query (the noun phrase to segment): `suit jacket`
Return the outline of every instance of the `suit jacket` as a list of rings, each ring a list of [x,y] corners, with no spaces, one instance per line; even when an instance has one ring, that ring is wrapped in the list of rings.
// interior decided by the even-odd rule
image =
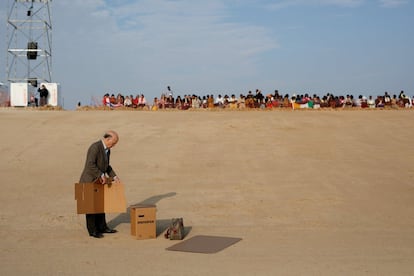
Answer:
[[[116,176],[115,172],[109,164],[109,156],[106,155],[104,146],[102,141],[100,140],[91,145],[88,150],[84,169],[81,175],[79,183],[86,183],[95,182],[101,175],[105,173],[112,177]]]

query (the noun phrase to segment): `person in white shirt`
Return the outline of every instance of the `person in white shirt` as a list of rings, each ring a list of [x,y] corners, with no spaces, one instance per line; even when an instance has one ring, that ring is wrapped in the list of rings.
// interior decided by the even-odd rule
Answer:
[[[124,102],[124,106],[127,107],[131,107],[132,105],[132,101],[130,97],[131,96],[126,96]]]
[[[146,100],[144,95],[142,94],[141,94],[138,100],[138,107],[145,107],[146,105]]]
[[[368,107],[371,108],[375,108],[375,101],[372,97],[371,95],[370,95],[367,101]]]
[[[224,99],[221,95],[220,93],[216,99],[215,104],[215,105],[219,107],[225,106],[224,105]]]

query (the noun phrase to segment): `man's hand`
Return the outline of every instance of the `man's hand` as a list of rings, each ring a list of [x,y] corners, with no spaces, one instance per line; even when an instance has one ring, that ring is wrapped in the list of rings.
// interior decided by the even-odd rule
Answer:
[[[116,175],[113,179],[114,182],[116,183],[120,183],[121,182],[119,177],[117,176]]]

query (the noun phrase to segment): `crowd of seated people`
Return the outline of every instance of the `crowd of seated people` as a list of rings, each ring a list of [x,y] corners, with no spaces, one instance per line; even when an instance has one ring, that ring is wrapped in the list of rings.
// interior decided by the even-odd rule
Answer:
[[[102,104],[107,107],[114,108],[122,107],[151,110],[176,109],[180,110],[197,109],[270,109],[278,108],[301,109],[340,108],[412,108],[414,100],[404,94],[402,90],[397,97],[396,93],[392,96],[386,92],[382,95],[378,95],[374,98],[371,94],[367,97],[362,95],[355,97],[351,94],[343,95],[335,95],[328,93],[321,97],[315,94],[311,95],[307,93],[303,94],[282,94],[276,89],[273,94],[264,95],[258,88],[255,92],[249,91],[245,94],[241,94],[237,98],[235,94],[225,95],[218,94],[217,97],[211,94],[200,96],[194,94],[174,97],[172,93],[163,93],[159,98],[155,97],[152,103],[148,103],[144,94],[138,94],[134,97],[133,95],[125,96],[120,93],[116,95],[107,93],[103,97]]]
[[[116,97],[112,94],[106,93],[103,97],[102,102],[103,106],[106,106],[111,108],[124,107],[139,108],[143,108],[147,107],[147,103],[144,95],[143,94],[139,94],[135,97],[132,95],[128,96],[125,96],[120,93],[118,93]]]

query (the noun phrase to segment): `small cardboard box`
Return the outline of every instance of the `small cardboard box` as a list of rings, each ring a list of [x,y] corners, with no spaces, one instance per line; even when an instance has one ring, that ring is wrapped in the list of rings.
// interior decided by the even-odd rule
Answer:
[[[131,225],[131,234],[137,239],[151,239],[156,238],[156,205],[151,205],[140,204],[138,205],[134,205],[130,207]]]
[[[80,214],[111,213],[126,213],[126,201],[124,189],[124,185],[121,183],[113,183],[104,185],[96,183],[75,183],[75,199],[77,202],[77,213]]]

